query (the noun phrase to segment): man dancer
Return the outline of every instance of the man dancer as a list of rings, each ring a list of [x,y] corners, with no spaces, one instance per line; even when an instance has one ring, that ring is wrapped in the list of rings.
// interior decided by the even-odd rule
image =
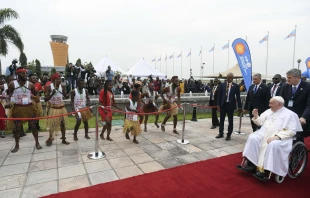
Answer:
[[[209,105],[212,106],[217,106],[218,95],[219,85],[220,83],[218,79],[216,78],[214,79],[214,83],[210,96]],[[216,108],[212,108],[212,125],[210,129],[215,129],[218,125],[219,127],[219,122],[217,114],[217,110]]]
[[[246,114],[248,110],[250,113],[251,124],[254,133],[259,127],[252,120],[253,116],[251,113],[254,109],[258,109],[258,113],[259,115],[268,109],[269,106],[270,94],[269,88],[264,84],[262,82],[261,78],[261,74],[258,73],[253,75],[252,79],[254,83],[250,86],[248,91],[244,108],[244,114]]]
[[[36,100],[34,101],[39,103],[39,99],[36,95],[35,88],[33,84],[27,81],[27,71],[24,67],[20,67],[16,69],[16,73],[19,78],[10,83],[8,87],[8,94],[13,99],[14,105],[12,109],[12,118],[34,118],[37,116],[37,112],[31,100],[32,99]],[[15,142],[16,144],[14,148],[11,152],[14,153],[19,150],[19,141],[21,128],[23,127],[21,120],[15,120],[16,129],[14,132]],[[38,138],[38,132],[35,126],[35,120],[28,121],[31,128],[36,143],[35,145],[38,150],[42,148],[39,143]]]
[[[67,113],[64,102],[63,103],[63,98],[68,98],[65,86],[61,85],[61,75],[58,73],[56,73],[51,76],[52,83],[46,86],[45,93],[45,99],[44,97],[45,102],[49,102],[50,104],[49,116],[54,116]],[[57,131],[61,130],[62,135],[61,140],[62,138],[62,143],[67,145],[71,143],[66,141],[65,132],[66,131],[65,126],[65,118],[63,118],[67,116],[64,116],[60,117],[47,119],[47,126],[49,129],[50,136],[46,142],[46,146],[51,146],[54,139]]]
[[[240,95],[240,90],[238,84],[232,82],[234,77],[233,73],[228,73],[227,76],[227,81],[219,86],[219,93],[218,97],[217,108],[220,113],[220,121],[219,134],[214,138],[223,138],[224,124],[226,114],[228,114],[228,118],[229,122],[228,129],[227,138],[226,136],[225,140],[228,141],[231,139],[231,135],[233,130],[233,117],[234,111],[236,108],[236,103],[238,103],[238,110],[240,114],[242,111]],[[237,102],[236,100],[237,97]]]
[[[158,112],[158,110],[157,106],[155,102],[156,102],[159,96],[157,92],[154,89],[154,82],[153,84],[152,82],[148,84],[149,89],[146,93],[145,97],[145,103],[143,107],[143,112],[145,113],[149,113]],[[145,114],[144,117],[144,132],[147,132],[147,128],[148,114]],[[159,128],[159,126],[157,123],[159,118],[159,114],[155,114],[155,123],[154,123],[157,128]]]
[[[71,91],[71,99],[72,111],[76,111],[87,107],[90,107],[90,101],[88,93],[88,91],[84,88],[85,84],[84,79],[80,78],[78,80],[78,87],[75,89]],[[87,139],[91,139],[88,135],[88,131],[89,127],[88,125],[88,121],[92,116],[90,109],[88,109],[80,112],[76,113],[76,124],[74,128],[74,140],[76,141],[78,140],[77,133],[78,130],[80,126],[82,120],[84,124],[85,134],[85,138]]]
[[[167,111],[167,115],[161,125],[162,132],[163,131],[165,131],[165,125],[168,120],[172,115],[173,117],[173,123],[174,127],[173,129],[173,133],[178,134],[179,134],[176,129],[177,121],[178,110],[177,106],[179,105],[180,105],[180,90],[178,76],[173,76],[171,80],[171,84],[168,87],[164,88],[160,94],[160,95],[163,100],[163,104],[160,106],[159,111],[160,112],[167,109],[174,108],[173,110]],[[178,105],[175,103],[175,99],[177,95],[178,101]],[[165,93],[165,97],[164,95]]]
[[[37,77],[35,74],[31,74],[30,76],[29,74],[29,82],[33,83],[37,94],[38,96],[39,98],[43,92],[43,87],[42,89],[41,83],[38,82]],[[43,111],[41,103],[40,102],[38,103],[34,103],[35,106],[38,112],[39,117],[40,116],[43,116]],[[39,121],[38,119],[36,122],[36,126],[37,130],[40,130]],[[30,126],[28,126],[28,128],[27,132],[30,131]]]

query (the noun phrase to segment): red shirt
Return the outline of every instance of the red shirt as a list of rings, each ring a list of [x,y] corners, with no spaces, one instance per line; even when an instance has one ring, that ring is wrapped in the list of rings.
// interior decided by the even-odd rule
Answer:
[[[52,83],[50,82],[52,81],[50,81],[46,82],[46,84],[44,86],[44,92],[46,89],[45,88]]]
[[[43,89],[41,85],[42,84],[38,82],[37,81],[34,85],[36,91],[40,91],[43,90]]]

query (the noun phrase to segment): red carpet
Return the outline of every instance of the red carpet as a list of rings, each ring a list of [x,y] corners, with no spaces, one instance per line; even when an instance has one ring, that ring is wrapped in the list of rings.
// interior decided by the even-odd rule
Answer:
[[[310,167],[309,162],[303,174],[297,179],[291,179],[287,176],[281,185],[274,182],[274,178],[266,183],[261,182],[248,173],[241,172],[234,167],[241,162],[241,153],[231,155],[195,163],[174,168],[121,180],[98,185],[90,187],[48,196],[49,197],[109,197],[114,198],[123,197],[127,198],[134,197],[156,198],[169,197],[175,198],[184,197],[245,197],[249,198],[264,197],[279,197],[283,198],[290,197],[310,197],[310,191],[306,188],[310,188]],[[310,138],[306,139],[307,148],[310,149]]]

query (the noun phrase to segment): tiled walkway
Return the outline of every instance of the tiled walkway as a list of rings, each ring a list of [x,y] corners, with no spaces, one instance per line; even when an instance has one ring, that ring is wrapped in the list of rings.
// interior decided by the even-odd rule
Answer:
[[[245,142],[251,130],[249,118],[247,117],[243,119],[242,130],[248,132],[245,136],[232,135],[232,141],[225,141],[223,138],[219,140],[214,138],[218,133],[218,128],[211,130],[211,119],[200,120],[197,122],[186,121],[185,139],[190,141],[190,145],[181,145],[175,142],[182,136],[172,134],[172,123],[168,123],[166,127],[166,132],[162,132],[151,124],[148,127],[148,132],[144,132],[138,138],[140,144],[136,145],[132,141],[126,140],[121,127],[112,127],[112,136],[113,142],[99,140],[99,146],[100,150],[105,152],[106,157],[100,160],[92,160],[87,158],[87,154],[94,151],[95,139],[94,129],[90,130],[91,140],[85,139],[83,128],[79,132],[79,139],[76,143],[73,139],[72,131],[67,131],[67,140],[72,144],[68,145],[61,144],[60,135],[57,136],[57,141],[50,147],[45,147],[45,141],[49,133],[41,132],[39,140],[43,148],[40,150],[36,150],[34,140],[31,134],[21,138],[19,151],[13,154],[9,151],[14,147],[14,140],[11,135],[5,138],[0,140],[0,197],[36,197],[80,188],[139,175],[190,163],[236,153],[242,151]],[[239,124],[239,118],[235,117],[234,122],[234,127],[237,131]],[[181,132],[182,122],[179,122],[177,129]]]

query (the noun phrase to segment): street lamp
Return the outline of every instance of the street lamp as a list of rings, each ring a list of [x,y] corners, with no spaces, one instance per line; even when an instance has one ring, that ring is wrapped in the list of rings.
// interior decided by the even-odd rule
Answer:
[[[299,59],[297,60],[298,66],[298,70],[299,70],[301,59]]]

